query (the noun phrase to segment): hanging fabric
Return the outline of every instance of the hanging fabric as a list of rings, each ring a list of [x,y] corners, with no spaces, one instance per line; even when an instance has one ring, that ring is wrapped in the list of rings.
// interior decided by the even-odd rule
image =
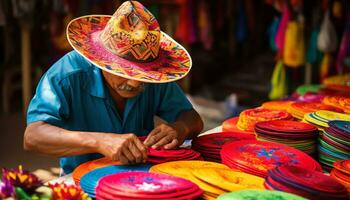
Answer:
[[[304,26],[300,19],[299,21],[294,20],[292,21],[288,22],[288,25],[286,31],[284,48],[283,53],[283,58],[284,64],[290,67],[299,67],[305,64],[305,54],[304,35],[303,26]]]
[[[343,10],[342,12],[343,9],[342,4],[339,0],[335,0],[333,3],[332,8],[332,16],[334,16],[334,17],[339,19],[342,18],[342,14]]]
[[[309,43],[306,56],[306,62],[310,64],[315,64],[319,62],[322,58],[322,54],[317,47],[317,38],[320,30],[318,29],[320,28],[314,28],[314,30],[312,30],[309,41]]]
[[[200,1],[199,3],[198,18],[198,22],[199,34],[200,40],[206,50],[210,50],[212,48],[213,42],[212,27],[209,15],[208,2],[206,1]]]
[[[269,44],[270,48],[273,52],[276,52],[277,50],[277,46],[275,42],[275,38],[277,33],[278,27],[280,21],[278,17],[274,17],[274,18],[271,24],[268,29]]]
[[[284,7],[282,15],[278,28],[276,36],[275,41],[277,48],[279,51],[283,51],[284,47],[285,38],[285,34],[287,27],[290,16],[289,10],[287,6],[288,5],[284,5]]]
[[[177,39],[178,39],[183,43],[187,45],[190,44],[194,43],[196,40],[195,28],[194,26],[192,12],[193,8],[192,7],[192,0],[179,0],[180,5],[179,20],[175,34]]]
[[[319,50],[326,53],[326,52],[329,53],[336,51],[338,43],[337,34],[333,24],[331,21],[329,11],[327,11],[324,17],[318,37],[317,45]]]
[[[286,77],[286,73],[285,69],[283,65],[283,61],[282,60],[278,60],[276,64],[272,75],[271,82],[271,89],[269,93],[269,97],[271,100],[280,99],[284,97],[287,93]]]
[[[339,51],[336,60],[336,68],[338,73],[343,73],[344,67],[344,62],[348,52],[350,45],[350,12],[347,17],[347,20],[340,45]]]
[[[320,82],[323,82],[324,79],[328,77],[330,69],[331,64],[331,60],[332,58],[330,53],[325,53],[322,60],[320,68]]]

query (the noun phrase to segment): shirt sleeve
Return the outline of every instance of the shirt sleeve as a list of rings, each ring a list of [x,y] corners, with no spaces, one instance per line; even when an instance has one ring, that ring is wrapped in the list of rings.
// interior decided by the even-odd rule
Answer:
[[[160,91],[160,94],[159,99],[160,97],[159,104],[157,114],[160,117],[170,123],[175,122],[178,116],[184,111],[192,109],[193,107],[185,95],[182,90],[176,83],[172,82],[173,83],[162,84]]]
[[[36,93],[30,103],[28,108],[27,115],[27,124],[39,121],[43,121],[49,123],[53,125],[60,126],[64,120],[64,119],[68,118],[69,112],[69,106],[68,83],[68,79],[64,79],[59,81],[54,79],[56,77],[51,77],[46,73],[42,78],[37,86]]]

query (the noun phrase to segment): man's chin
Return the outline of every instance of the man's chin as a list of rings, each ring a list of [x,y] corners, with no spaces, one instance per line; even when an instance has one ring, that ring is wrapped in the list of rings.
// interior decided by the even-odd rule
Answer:
[[[130,92],[122,91],[118,91],[119,95],[124,98],[131,98],[136,96],[140,94],[140,92]]]

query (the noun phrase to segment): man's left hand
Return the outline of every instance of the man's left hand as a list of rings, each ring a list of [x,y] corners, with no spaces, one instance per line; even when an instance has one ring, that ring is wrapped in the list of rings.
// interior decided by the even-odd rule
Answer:
[[[184,139],[185,138],[180,138],[182,129],[183,129],[181,125],[176,123],[172,123],[174,124],[161,124],[151,131],[144,142],[144,143],[147,147],[151,147],[154,149],[159,149],[163,147],[165,149],[172,149],[177,147],[183,143]]]

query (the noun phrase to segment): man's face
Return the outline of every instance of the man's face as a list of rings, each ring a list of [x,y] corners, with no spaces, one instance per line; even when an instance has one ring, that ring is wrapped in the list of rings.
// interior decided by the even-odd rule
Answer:
[[[102,70],[102,73],[106,81],[110,87],[122,97],[125,98],[131,98],[138,95],[139,93],[143,91],[143,86],[145,85],[141,82],[134,80],[123,78],[116,75],[111,74]]]

